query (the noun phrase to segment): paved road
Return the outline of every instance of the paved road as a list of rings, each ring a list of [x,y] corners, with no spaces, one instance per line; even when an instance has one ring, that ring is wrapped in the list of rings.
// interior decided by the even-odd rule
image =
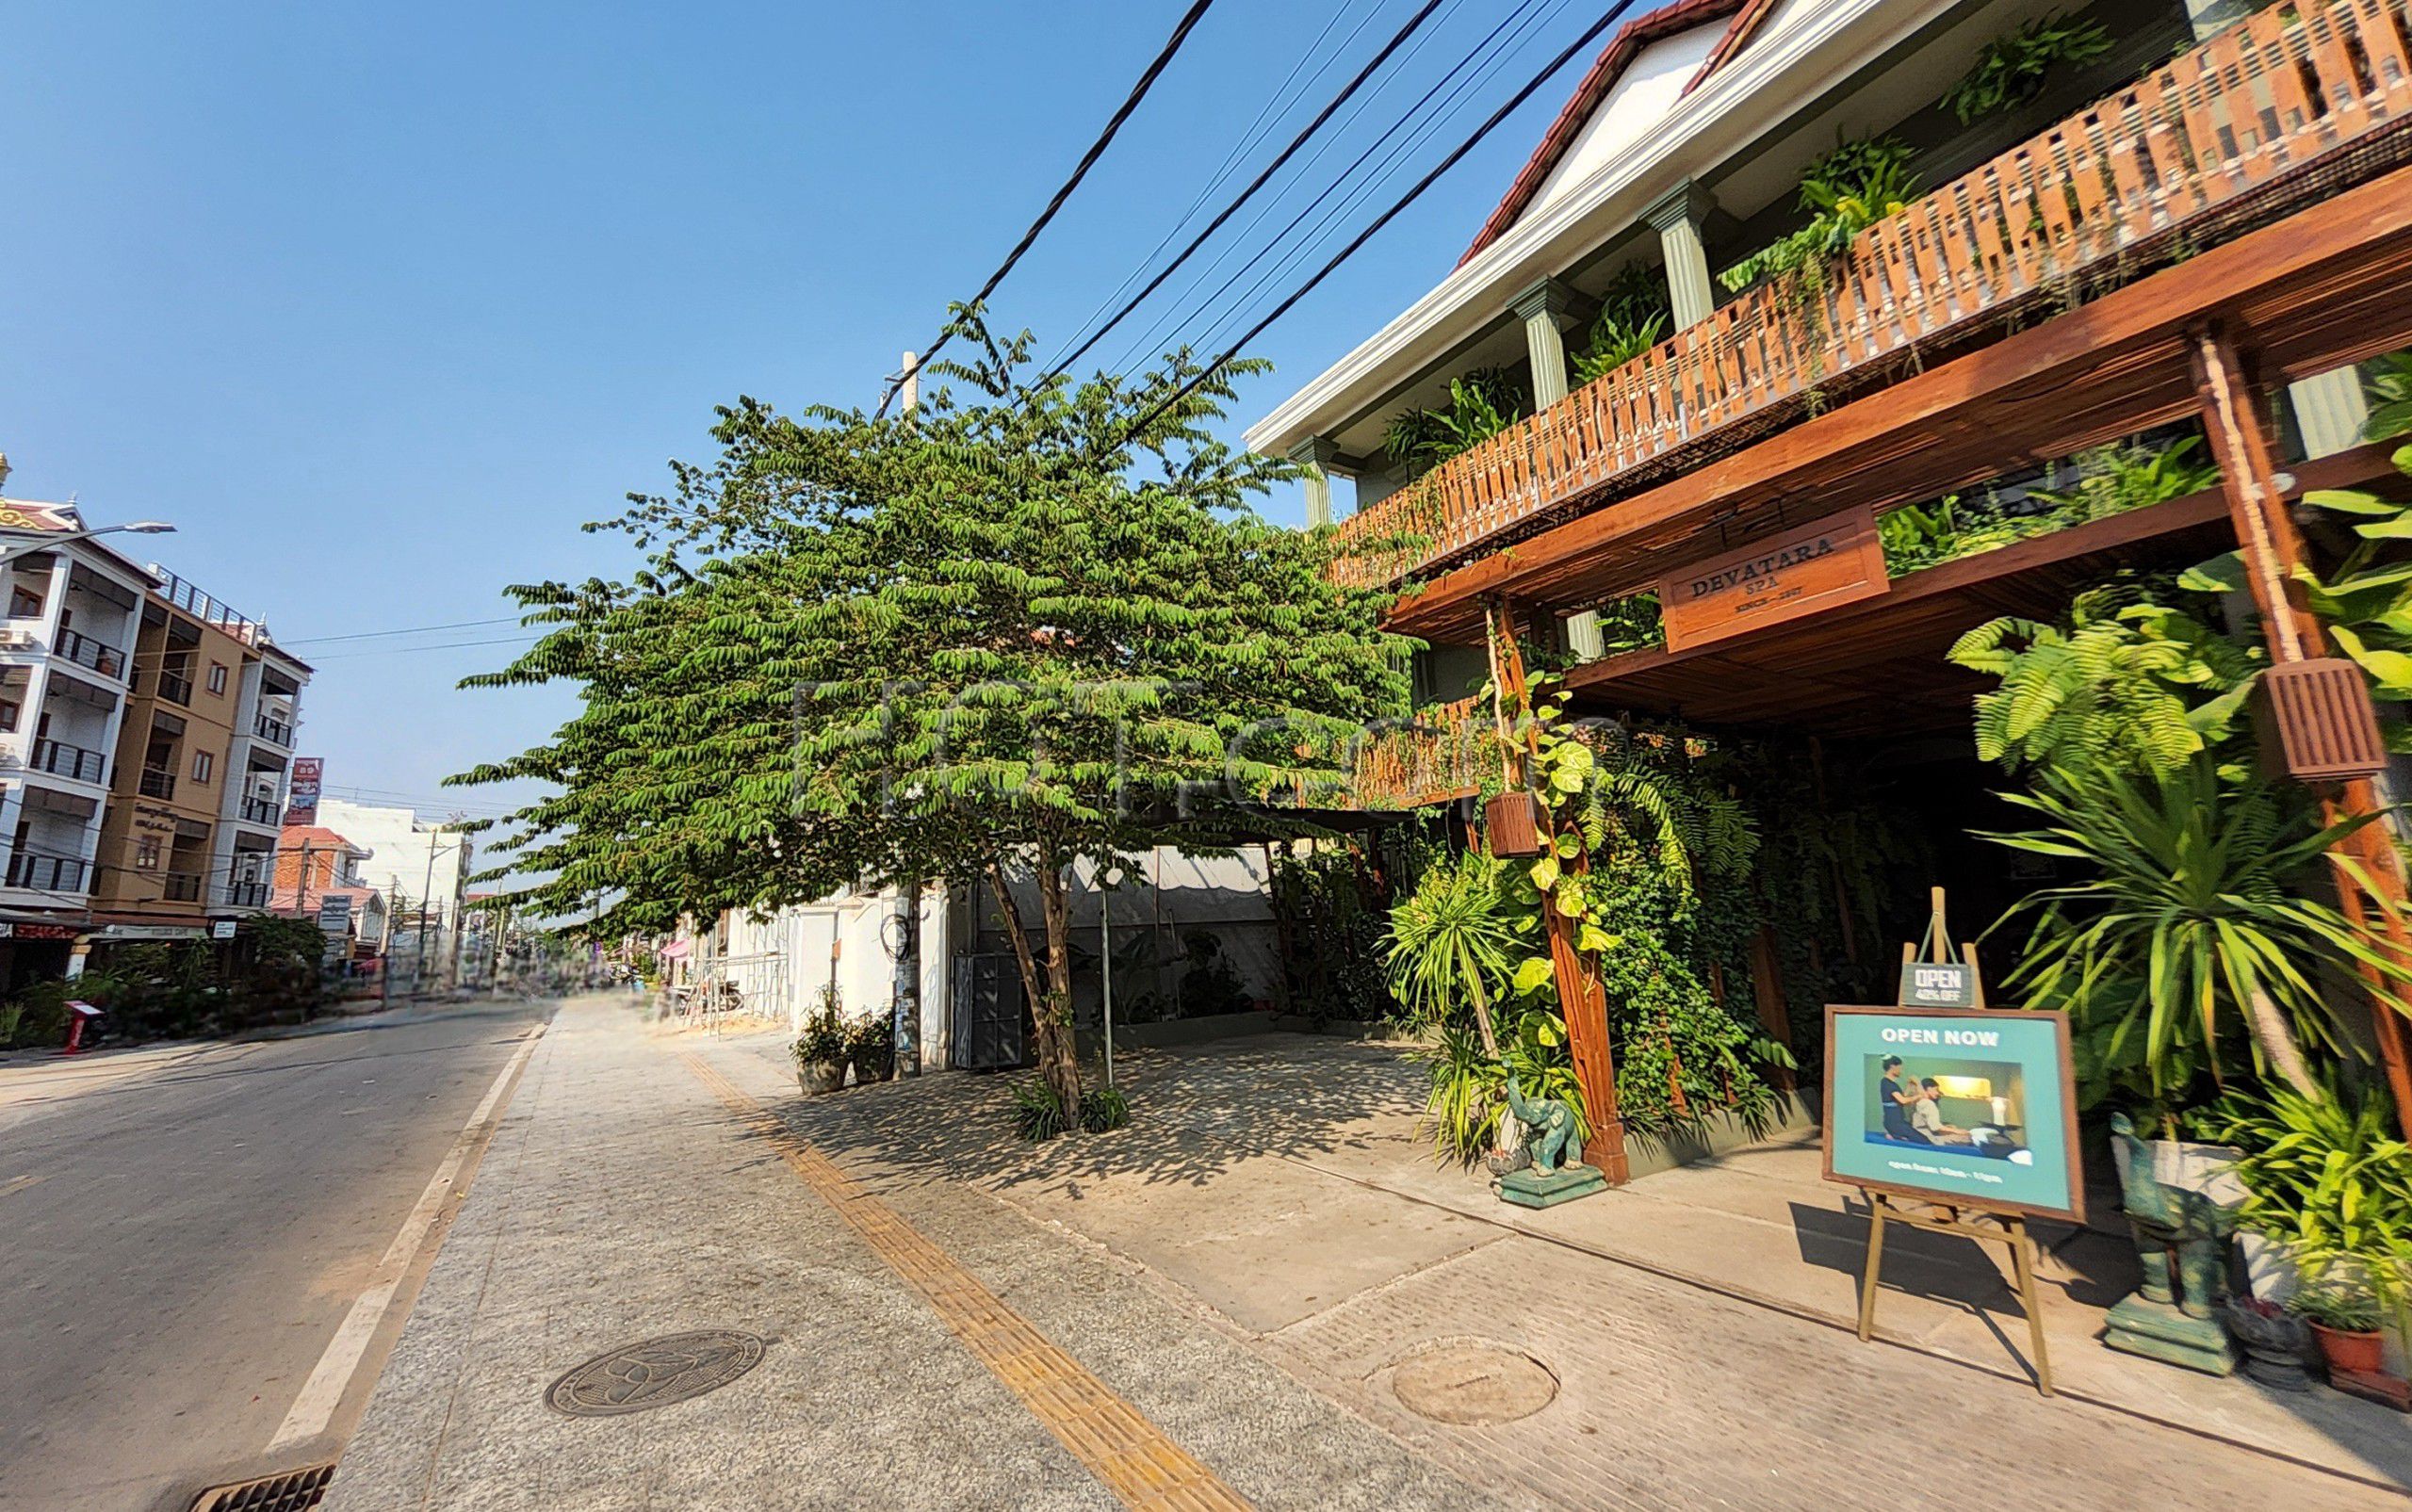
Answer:
[[[294,1444],[270,1458],[267,1447],[481,1100],[550,1004],[479,1004],[376,1018],[332,1032],[158,1057],[141,1071],[0,1106],[0,1508],[183,1509],[199,1488],[333,1455]],[[317,1449],[330,1449],[357,1415],[396,1316],[379,1335]],[[0,1091],[30,1068],[0,1066]]]

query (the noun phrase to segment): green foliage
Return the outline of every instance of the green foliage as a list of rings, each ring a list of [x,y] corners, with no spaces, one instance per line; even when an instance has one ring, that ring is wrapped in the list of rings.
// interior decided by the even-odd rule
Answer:
[[[2305,1286],[2289,1300],[2288,1309],[2306,1320],[2335,1331],[2361,1333],[2378,1330],[2384,1316],[2380,1296],[2371,1283],[2334,1274]]]
[[[824,1000],[805,1021],[802,1031],[790,1047],[791,1056],[799,1065],[817,1064],[842,1065],[848,1057],[849,1038],[846,1026],[832,1003]]]
[[[2365,968],[2377,973],[2388,1007],[2409,1013],[2402,994],[2412,974],[2333,905],[2306,895],[2340,837],[2376,817],[2364,815],[2324,826],[2309,793],[2256,777],[2229,781],[2207,754],[2155,777],[2094,765],[2041,768],[2032,793],[2002,796],[2042,817],[2044,828],[1982,837],[2078,868],[2083,880],[2042,889],[2015,904],[1994,928],[2025,915],[2034,920],[2019,964],[2003,984],[2032,1003],[2066,1011],[2102,1069],[2140,1061],[2156,1101],[2182,1087],[2197,1064],[2219,1075],[2224,1027],[2242,1024],[2258,1074],[2278,1076],[2304,1096],[2317,1097],[2302,1046],[2342,1055],[2351,1041],[2336,1032],[2322,979]]]
[[[1524,956],[1533,911],[1508,867],[1488,855],[1470,853],[1437,860],[1426,870],[1414,891],[1393,911],[1388,940],[1389,986],[1413,1026],[1444,1030],[1469,1015],[1483,1054],[1494,1062],[1500,1054],[1491,1009],[1508,980],[1512,962]]]
[[[10,1006],[14,1014],[9,1034],[0,1042],[6,1048],[57,1048],[64,1043],[70,1013],[67,1002],[78,996],[73,984],[55,978],[29,982]]]
[[[967,311],[953,326],[970,359],[932,368],[939,386],[915,410],[887,418],[820,406],[790,418],[749,398],[720,413],[713,463],[674,465],[676,488],[597,528],[625,532],[646,556],[627,581],[544,582],[512,590],[544,638],[502,671],[468,679],[470,687],[567,684],[581,707],[546,742],[453,780],[541,783],[546,795],[513,812],[494,847],[532,914],[582,919],[597,897],[608,904],[583,930],[599,938],[667,931],[682,917],[777,906],[914,875],[985,886],[1019,917],[1012,878],[1035,880],[1046,951],[1021,961],[1043,1069],[1067,1106],[1079,1100],[1069,1020],[1068,867],[1171,842],[1209,851],[1248,826],[1265,798],[1339,787],[1349,742],[1368,719],[1404,710],[1403,642],[1377,629],[1386,594],[1331,581],[1332,537],[1274,528],[1247,506],[1292,465],[1231,449],[1213,433],[1243,362],[1156,415],[1201,368],[1185,350],[1137,377],[1038,378],[1026,335],[1001,341]]]
[[[1810,216],[1805,226],[1720,272],[1718,280],[1732,293],[1766,280],[1792,280],[1799,298],[1810,299],[1822,285],[1822,266],[1843,252],[1861,231],[1904,209],[1917,192],[1915,180],[1906,167],[1915,151],[1897,138],[1883,137],[1856,141],[1839,140],[1836,147],[1805,168],[1797,190],[1797,205]]]
[[[2333,567],[2322,573],[2306,564],[2295,575],[2306,586],[2309,604],[2339,650],[2360,665],[2375,699],[2383,706],[2412,701],[2412,506],[2361,491],[2314,490],[2303,495],[2303,502],[2328,513],[2351,545]],[[2208,592],[2241,591],[2245,587],[2241,553],[2230,553],[2192,568],[2180,581],[2187,587]],[[2400,750],[2411,745],[2398,712],[2385,709],[2390,746]],[[2398,449],[2392,460],[2399,470],[2412,475],[2412,446]]]
[[[1100,1133],[1123,1127],[1129,1122],[1130,1111],[1126,1096],[1116,1087],[1101,1087],[1088,1090],[1083,1097],[1081,1125],[1084,1132]]]
[[[1571,354],[1570,370],[1577,386],[1593,382],[1648,351],[1663,340],[1671,320],[1671,298],[1664,269],[1654,265],[1634,265],[1621,271],[1601,300],[1601,307],[1580,349]]]
[[[1654,591],[1628,595],[1602,606],[1597,610],[1604,655],[1611,656],[1638,650],[1660,648],[1665,642],[1661,605]]]
[[[2000,678],[1999,687],[1975,698],[1979,756],[2013,767],[2058,765],[2156,772],[2175,772],[2225,740],[2236,724],[2259,668],[2258,649],[2241,646],[2183,611],[2149,602],[2123,602],[2133,594],[2112,587],[2078,595],[2067,627],[2013,617],[2002,617],[1965,632],[1947,655],[1953,663]]]
[[[1410,409],[1393,417],[1385,431],[1384,452],[1394,462],[1408,463],[1418,471],[1429,469],[1509,429],[1528,413],[1527,396],[1510,369],[1494,367],[1475,369],[1450,382],[1450,405],[1436,410]]]
[[[1252,1003],[1236,970],[1217,937],[1206,931],[1189,931],[1182,937],[1186,966],[1177,984],[1181,1016],[1193,1017],[1246,1012]]]
[[[2401,1310],[2412,1298],[2412,1147],[2401,1138],[2385,1095],[2374,1086],[2357,1097],[2330,1088],[2316,1100],[2281,1087],[2261,1097],[2233,1096],[2222,1104],[2222,1138],[2246,1151],[2234,1169],[2248,1194],[2238,1217],[2242,1225],[2275,1241],[2296,1260],[2317,1299],[2299,1309],[2330,1327],[2375,1327],[2379,1299]],[[2367,1321],[2347,1324],[2314,1309],[2327,1303],[2357,1302],[2369,1315]]]
[[[893,1071],[895,1055],[894,1028],[891,1014],[881,1012],[856,1021],[845,1032],[845,1057],[854,1063],[856,1083],[886,1081]]]
[[[2392,353],[2374,360],[2365,367],[2362,380],[2365,398],[2371,409],[2363,432],[2366,441],[2387,440],[2412,431],[2412,351]]]
[[[1890,576],[1896,577],[2215,487],[2220,476],[2217,466],[2192,457],[2201,437],[2188,436],[2158,448],[2130,444],[2095,448],[2072,459],[2078,474],[2074,487],[2066,491],[2034,490],[2028,497],[2046,506],[2012,512],[1991,498],[1972,499],[1955,494],[1923,506],[1906,506],[1887,512],[1878,521]]]
[[[1301,854],[1285,846],[1274,850],[1270,880],[1273,907],[1286,924],[1290,941],[1286,970],[1291,1010],[1317,1024],[1336,1019],[1376,1020],[1390,1017],[1395,1009],[1381,970],[1382,942],[1387,927],[1384,886],[1357,841],[1321,842]]]
[[[1010,1094],[1012,1104],[1010,1115],[1017,1133],[1026,1141],[1035,1143],[1052,1139],[1067,1131],[1072,1127],[1060,1095],[1042,1078],[1015,1082]]]
[[[2024,105],[2040,95],[2046,78],[2057,69],[2092,62],[2109,53],[2113,41],[2099,22],[2072,19],[2065,11],[2037,18],[1985,44],[1970,70],[1944,96],[1942,102],[1965,125],[1983,116]]]

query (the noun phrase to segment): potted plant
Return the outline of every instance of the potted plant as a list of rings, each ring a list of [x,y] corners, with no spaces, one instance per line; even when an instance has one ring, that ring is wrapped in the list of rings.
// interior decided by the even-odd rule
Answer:
[[[833,1007],[824,1002],[807,1021],[791,1047],[801,1090],[807,1094],[833,1092],[844,1084],[848,1049],[848,1034]]]
[[[880,1014],[856,1023],[846,1033],[846,1051],[854,1065],[856,1084],[862,1085],[888,1080],[892,1075],[894,1060],[893,1024],[888,1015]]]
[[[2247,1355],[2245,1372],[2252,1380],[2280,1390],[2293,1391],[2308,1390],[2311,1382],[2304,1367],[2312,1336],[2305,1321],[2291,1314],[2281,1304],[2255,1297],[2231,1295],[2226,1305],[2226,1322],[2230,1332],[2243,1346]]]
[[[2289,1306],[2307,1323],[2332,1374],[2342,1372],[2374,1375],[2382,1369],[2384,1354],[2380,1325],[2382,1315],[2380,1299],[2367,1284],[2340,1276],[2333,1275],[2300,1291]]]

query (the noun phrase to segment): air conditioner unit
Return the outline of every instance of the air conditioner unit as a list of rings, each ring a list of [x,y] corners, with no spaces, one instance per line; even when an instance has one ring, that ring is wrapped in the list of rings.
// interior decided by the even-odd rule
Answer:
[[[5,633],[5,645],[10,649],[27,649],[37,647],[40,643],[38,634],[30,628],[10,627]]]

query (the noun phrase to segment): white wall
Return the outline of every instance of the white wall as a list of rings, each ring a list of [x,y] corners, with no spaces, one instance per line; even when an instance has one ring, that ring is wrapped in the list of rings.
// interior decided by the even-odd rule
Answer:
[[[1709,23],[1643,48],[1579,132],[1572,148],[1551,171],[1520,219],[1557,199],[1614,159],[1656,126],[1672,108],[1727,28],[1729,18]]]

